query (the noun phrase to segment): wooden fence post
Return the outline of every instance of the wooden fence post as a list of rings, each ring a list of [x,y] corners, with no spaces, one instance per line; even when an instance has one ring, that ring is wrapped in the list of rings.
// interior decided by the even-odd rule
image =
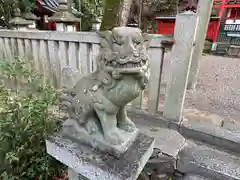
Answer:
[[[182,110],[183,108],[189,72],[190,67],[192,58],[194,43],[195,40],[198,21],[198,18],[196,14],[192,12],[183,12],[185,13],[178,14],[176,18],[176,22],[175,26],[174,35],[175,43],[172,49],[170,56],[172,63],[172,67],[171,78],[167,85],[167,90],[166,97],[164,105],[164,110],[163,115],[164,117],[173,121],[180,121],[182,118]]]

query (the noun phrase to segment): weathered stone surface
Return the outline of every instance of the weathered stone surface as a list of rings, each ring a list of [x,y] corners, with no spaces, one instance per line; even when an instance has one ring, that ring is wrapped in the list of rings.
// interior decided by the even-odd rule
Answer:
[[[130,118],[135,122],[138,129],[146,134],[155,138],[155,147],[154,152],[145,167],[140,179],[138,180],[148,180],[147,178],[155,180],[160,178],[170,178],[173,174],[176,168],[176,157],[179,151],[185,142],[185,138],[176,131],[172,130],[173,129],[168,129],[169,125],[165,120],[160,117],[160,115],[153,115],[146,113],[140,112],[136,110],[132,110],[128,112]]]
[[[50,137],[46,140],[47,152],[52,156],[72,169],[78,173],[91,180],[136,180],[138,176],[147,162],[151,155],[153,151],[154,143],[154,139],[147,136],[143,134],[139,134],[136,141],[134,143],[129,149],[121,158],[117,158],[106,153],[102,153],[88,146],[85,146],[69,138],[64,137],[60,132],[57,136]]]
[[[87,133],[85,128],[78,126],[77,122],[74,120],[70,119],[65,122],[64,122],[62,130],[63,130],[64,135],[86,145],[88,145],[94,148],[96,148],[102,151],[103,152],[108,153],[120,158],[122,154],[124,154],[132,144],[135,140],[138,135],[139,131],[137,129],[133,132],[129,133],[130,132],[121,132],[122,134],[122,138],[125,140],[124,143],[117,145],[113,145],[106,141],[101,133],[98,133],[90,135]]]
[[[224,119],[222,117],[212,114],[206,114],[206,113],[187,111],[189,112],[185,112],[185,117],[182,122],[180,126],[179,131],[183,136],[196,140],[205,142],[209,144],[215,145],[217,146],[233,152],[240,153],[240,134],[239,127],[240,129],[240,124],[236,122],[232,123],[225,123]]]
[[[169,180],[170,177],[166,174],[154,174],[151,176],[151,180]]]
[[[76,70],[71,67],[65,67],[62,69],[61,78],[61,87],[62,89],[66,89],[67,90],[69,88],[74,86],[81,77],[81,73],[80,72]]]
[[[69,180],[88,180],[88,179],[75,171],[73,169],[69,168],[68,169],[68,176]]]
[[[151,157],[144,168],[139,179],[140,180],[161,180],[168,179],[173,176],[173,174],[176,168],[176,160],[174,157],[170,156],[167,155],[161,152],[162,151],[158,149],[154,149],[154,151]]]
[[[146,165],[146,168],[156,171],[157,174],[167,174],[165,173],[171,174],[175,171],[176,167],[176,159],[174,157],[170,156],[167,155],[161,152],[160,150],[156,149],[155,148],[154,152]]]
[[[130,111],[132,112],[128,112],[129,116],[133,120],[140,132],[142,132],[150,136],[155,138],[155,148],[160,150],[161,152],[170,156],[175,157],[177,156],[178,152],[184,144],[185,142],[185,138],[180,134],[177,131],[170,129],[167,128],[165,122],[162,122],[161,118],[156,115],[155,116],[135,111]]]
[[[186,90],[188,75],[190,67],[189,64],[191,64],[194,45],[196,37],[197,27],[199,17],[194,13],[190,12],[186,12],[177,15],[176,20],[174,31],[175,44],[174,44],[170,55],[171,63],[172,61],[171,79],[168,83],[167,88],[166,98],[164,102],[164,107],[163,116],[173,121],[179,122],[182,118],[182,111],[184,107],[184,102]]]
[[[177,163],[177,170],[181,172],[186,173],[202,175],[211,179],[228,180],[239,180],[240,178],[240,159],[239,157],[229,153],[222,151],[219,150],[214,147],[207,146],[202,144],[196,144],[192,142],[188,141],[185,145],[183,149],[179,152],[179,157]]]
[[[212,180],[208,178],[202,176],[189,174],[190,175],[185,175],[182,180]]]

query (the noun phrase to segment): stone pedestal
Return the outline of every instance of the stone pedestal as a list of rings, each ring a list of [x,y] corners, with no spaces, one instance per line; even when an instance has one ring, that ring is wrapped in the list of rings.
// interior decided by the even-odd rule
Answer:
[[[30,22],[32,23],[28,25],[28,28],[32,30],[37,30],[36,27],[36,21],[39,20],[40,20],[40,18],[35,16],[31,11],[31,8],[29,7],[27,7],[27,11],[24,15],[24,18]]]
[[[56,22],[56,30],[60,32],[75,32],[76,30],[76,23],[79,23],[80,21],[81,20],[77,18],[70,12],[69,11],[69,7],[71,2],[68,2],[68,0],[59,0],[59,11],[55,13],[52,17],[48,18],[49,22],[50,21]]]
[[[145,165],[150,157],[153,151],[154,145],[154,139],[143,134],[139,133],[139,134],[135,141],[125,154],[124,154],[119,158],[112,156],[107,153],[104,153],[85,145],[65,136],[63,132],[60,132],[54,136],[50,137],[46,140],[47,152],[52,156],[69,167],[69,176],[70,180],[78,180],[86,178],[92,180],[136,180]]]
[[[16,30],[20,30],[24,31],[28,30],[28,27],[31,23],[32,25],[32,22],[22,18],[21,16],[21,12],[19,8],[15,8],[14,11],[14,18],[9,21],[9,23],[14,27],[12,28]]]
[[[88,179],[75,171],[73,169],[69,168],[68,169],[68,176],[69,180],[88,180]]]
[[[92,23],[92,31],[99,31],[100,29],[101,24],[101,20],[99,18],[95,18],[93,22]]]

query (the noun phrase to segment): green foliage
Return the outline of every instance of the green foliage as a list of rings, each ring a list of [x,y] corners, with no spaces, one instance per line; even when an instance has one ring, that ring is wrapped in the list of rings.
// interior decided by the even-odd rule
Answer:
[[[2,82],[0,86],[0,163],[0,179],[7,180],[32,180],[36,178],[40,180],[49,180],[56,176],[61,176],[63,172],[63,167],[57,162],[47,155],[45,145],[45,138],[51,133],[52,133],[58,129],[60,124],[56,117],[48,110],[54,105],[56,105],[57,93],[52,87],[45,86],[41,84],[41,77],[33,71],[27,70],[28,68],[27,63],[17,58],[11,64],[2,60],[0,66],[2,75],[8,79],[8,81],[16,82],[21,81],[21,86],[14,90],[6,87],[6,83]]]
[[[98,17],[98,18],[102,16],[103,15],[104,1],[105,0],[80,0],[81,2],[80,11],[85,15],[82,18],[82,30],[86,31],[91,30],[92,26],[92,22]],[[78,8],[79,6],[79,0],[74,0],[74,5],[75,3]]]
[[[14,0],[0,0],[0,24],[1,26],[5,26],[10,27],[9,23],[8,23],[11,18],[12,18],[13,10],[12,8],[14,4]]]
[[[25,13],[27,10],[27,8],[32,8],[34,6],[35,2],[35,0],[0,0],[0,24],[1,26],[5,26],[9,28],[11,27],[9,23],[9,21],[13,16],[15,6],[16,7],[17,7],[22,11],[20,12]]]

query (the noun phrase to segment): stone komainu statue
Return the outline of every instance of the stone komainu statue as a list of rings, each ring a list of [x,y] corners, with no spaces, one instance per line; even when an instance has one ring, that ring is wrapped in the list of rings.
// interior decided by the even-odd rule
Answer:
[[[147,54],[147,48],[151,38],[146,34],[142,34],[141,30],[137,28],[125,27],[116,27],[111,31],[101,32],[99,33],[101,46],[100,54],[97,60],[98,67],[96,71],[80,79],[73,88],[68,89],[60,99],[62,104],[67,107],[70,118],[75,120],[80,128],[85,134],[99,138],[103,141],[112,145],[120,145],[126,143],[127,140],[126,135],[130,136],[137,133],[137,129],[132,121],[128,117],[126,113],[126,105],[133,100],[138,97],[140,92],[144,89],[148,80],[148,66],[149,58]]]

